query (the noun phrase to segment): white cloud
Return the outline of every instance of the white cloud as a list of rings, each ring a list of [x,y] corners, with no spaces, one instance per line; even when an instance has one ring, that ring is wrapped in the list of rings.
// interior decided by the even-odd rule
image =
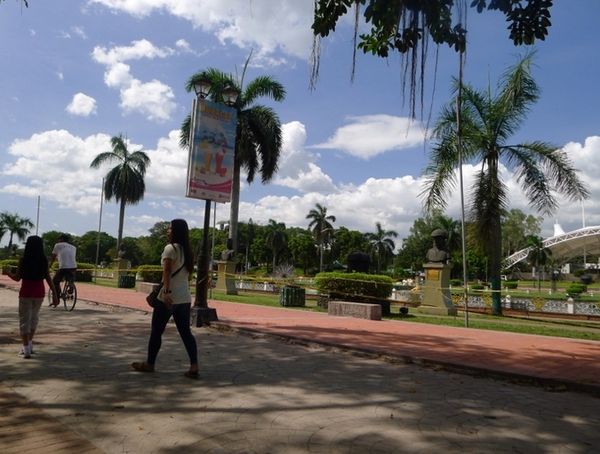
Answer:
[[[382,115],[375,115],[348,117],[351,123],[341,127],[324,143],[315,145],[314,148],[329,149],[337,149],[362,159],[368,159],[387,151],[410,148],[423,142],[425,134],[419,122],[406,118],[380,114]]]
[[[56,73],[57,76],[59,80],[64,80],[64,74],[60,71]]]
[[[169,119],[175,107],[174,95],[170,87],[157,80],[145,83],[140,82],[139,80],[133,80],[131,84],[125,88],[121,88],[121,105],[125,112],[139,112],[143,114],[150,120],[156,120],[160,121]]]
[[[131,68],[125,61],[144,59],[165,58],[175,54],[174,50],[168,47],[159,48],[155,46],[148,40],[143,39],[132,42],[130,46],[120,46],[108,48],[98,46],[91,52],[94,60],[106,66],[104,80],[107,86],[120,89],[121,105],[125,113],[142,113],[148,120],[161,121],[168,120],[176,107],[173,90],[167,85],[157,80],[153,80],[149,82],[143,82],[130,75]]]
[[[103,5],[116,11],[122,11],[138,17],[147,16],[154,12],[165,12],[191,22],[194,26],[212,34],[223,43],[231,43],[242,49],[257,49],[255,64],[259,62],[272,65],[286,63],[285,57],[274,57],[276,53],[306,59],[310,53],[312,41],[311,25],[314,5],[309,1],[285,0],[256,1],[240,0],[203,0],[89,0],[89,3]]]
[[[7,184],[0,187],[1,192],[29,197],[36,195],[43,194],[46,199],[57,203],[59,207],[69,208],[81,213],[96,212],[100,191],[101,172],[89,168],[89,164],[99,151],[110,150],[110,137],[105,134],[96,134],[83,139],[75,136],[65,130],[52,130],[32,135],[29,139],[13,141],[7,152],[16,160],[5,165],[1,172]],[[14,181],[8,182],[9,177]]]
[[[133,60],[161,58],[165,58],[174,54],[174,50],[168,47],[160,48],[156,47],[147,39],[132,41],[131,46],[119,46],[108,49],[104,47],[96,46],[92,52],[93,59],[108,66],[112,66],[118,63]]]
[[[289,187],[297,190],[301,192],[316,192],[327,193],[337,191],[330,177],[324,173],[320,167],[315,164],[317,156],[305,150],[306,132],[305,127],[301,122],[294,121],[289,123],[282,125],[282,131],[283,143],[281,155],[279,161],[279,169],[273,183],[283,186]]]
[[[83,27],[77,26],[73,26],[71,29],[73,33],[83,39],[87,39],[87,36]]]
[[[66,107],[66,111],[74,115],[86,117],[96,112],[96,100],[93,98],[84,94],[80,92],[73,96],[71,103]]]

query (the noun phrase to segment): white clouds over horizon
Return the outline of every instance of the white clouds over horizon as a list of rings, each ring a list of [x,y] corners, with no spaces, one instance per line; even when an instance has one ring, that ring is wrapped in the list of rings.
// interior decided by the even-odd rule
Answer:
[[[284,146],[281,170],[274,182],[297,190],[299,194],[287,196],[268,195],[253,202],[248,201],[244,190],[241,195],[240,220],[245,222],[251,217],[256,223],[266,224],[271,218],[290,226],[307,227],[306,214],[318,202],[328,207],[328,212],[337,218],[336,225],[367,232],[374,230],[375,221],[381,222],[384,228],[396,230],[401,238],[406,237],[415,220],[422,215],[422,203],[420,195],[423,189],[423,177],[416,178],[409,175],[395,178],[370,178],[355,184],[340,182],[334,184],[331,179],[318,165],[318,156],[304,150],[306,131],[301,122],[291,122],[284,125]],[[15,140],[7,151],[14,159],[3,167],[0,173],[2,177],[1,193],[30,198],[43,194],[46,199],[54,202],[60,207],[84,214],[97,213],[101,179],[110,166],[99,169],[90,169],[88,165],[99,152],[110,150],[110,135],[100,133],[81,138],[65,130],[51,130],[31,135],[28,139]],[[146,211],[128,215],[133,221],[125,224],[126,235],[141,235],[157,221],[186,215],[192,217],[189,224],[198,226],[199,210],[194,200],[184,198],[187,163],[187,151],[179,148],[179,130],[171,130],[167,137],[160,138],[154,147],[144,149],[151,159],[146,178],[147,190],[145,202]],[[573,142],[565,145],[564,149],[581,173],[581,177],[589,186],[593,196],[585,204],[589,225],[600,225],[600,186],[596,177],[600,165],[595,157],[600,153],[600,136],[587,137],[583,144]],[[556,217],[544,219],[544,235],[551,235],[554,219],[558,220],[566,231],[581,227],[581,205],[563,201]],[[503,178],[509,189],[510,206],[532,213],[514,175],[502,167]],[[456,189],[448,199],[447,215],[460,219],[460,198]],[[467,201],[474,174],[479,167],[466,164],[463,168]],[[220,217],[228,217],[229,204],[219,205]],[[144,148],[136,144],[128,144],[131,151]]]
[[[425,132],[421,125],[418,121],[407,118],[381,114],[379,115],[354,116],[348,117],[350,123],[337,129],[332,136],[326,142],[312,146],[311,148],[326,149],[337,149],[359,158],[366,160],[388,151],[405,149],[413,147],[424,142]]]

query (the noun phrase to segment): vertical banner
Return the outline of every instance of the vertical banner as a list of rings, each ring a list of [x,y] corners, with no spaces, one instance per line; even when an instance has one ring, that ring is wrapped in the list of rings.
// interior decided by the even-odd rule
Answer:
[[[193,101],[190,140],[190,147],[188,161],[186,197],[210,200],[223,203],[230,201],[232,184],[237,120],[237,113],[235,109],[220,103],[211,102],[204,99],[199,99]]]

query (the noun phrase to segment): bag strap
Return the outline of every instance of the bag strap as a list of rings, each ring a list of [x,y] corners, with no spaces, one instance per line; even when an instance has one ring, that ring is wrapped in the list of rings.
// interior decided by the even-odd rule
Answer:
[[[175,277],[185,266],[185,260],[182,265],[173,273],[171,274],[171,278]],[[174,246],[174,247],[178,254],[179,253],[178,249]]]

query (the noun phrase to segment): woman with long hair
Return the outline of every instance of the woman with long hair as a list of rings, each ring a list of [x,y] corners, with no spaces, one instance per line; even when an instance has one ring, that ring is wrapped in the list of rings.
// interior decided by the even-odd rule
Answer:
[[[16,273],[9,271],[8,276],[16,281],[22,281],[19,293],[19,326],[22,343],[21,355],[25,358],[30,358],[33,351],[33,338],[37,328],[39,319],[39,313],[45,294],[44,279],[52,290],[53,300],[52,306],[59,305],[58,296],[49,273],[48,261],[44,253],[42,237],[37,236],[31,236],[27,238],[23,255],[19,262]]]
[[[158,297],[160,303],[153,308],[151,331],[148,347],[147,358],[145,362],[135,362],[131,365],[134,370],[141,372],[153,372],[157,356],[161,346],[162,335],[171,316],[173,316],[177,329],[186,349],[190,363],[189,369],[184,373],[185,377],[196,379],[198,375],[197,344],[190,328],[191,296],[189,285],[189,281],[194,262],[189,240],[189,230],[186,221],[182,219],[173,219],[167,231],[168,243],[165,247],[161,257],[163,271],[162,276],[163,287]]]

